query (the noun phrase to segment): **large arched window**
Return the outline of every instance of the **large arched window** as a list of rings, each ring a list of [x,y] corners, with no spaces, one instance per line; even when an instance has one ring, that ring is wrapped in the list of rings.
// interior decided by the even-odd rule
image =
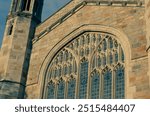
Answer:
[[[108,33],[100,32],[86,32],[82,34],[73,39],[72,40],[72,41],[68,43],[55,55],[48,68],[47,74],[47,79],[45,91],[46,98],[51,99],[84,99],[88,98],[95,99],[112,99],[116,98],[117,99],[121,99],[125,98],[125,69],[124,64],[125,58],[123,50],[116,36]]]

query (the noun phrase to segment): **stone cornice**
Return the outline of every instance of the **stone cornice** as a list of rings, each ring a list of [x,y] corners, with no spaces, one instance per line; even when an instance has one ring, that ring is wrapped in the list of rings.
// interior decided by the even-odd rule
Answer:
[[[63,16],[57,20],[52,24],[44,30],[39,33],[39,34],[34,37],[33,42],[34,43],[36,42],[44,36],[54,29],[62,23],[67,19],[70,17],[79,10],[85,6],[89,5],[98,6],[111,6],[118,7],[116,6],[123,7],[143,7],[144,5],[144,1],[142,0],[124,0],[126,1],[118,0],[110,0],[112,1],[106,0],[81,0],[83,1],[79,3],[73,8]]]
[[[25,86],[27,86],[22,83],[10,80],[1,79],[0,82],[1,83],[5,83],[5,82],[9,83],[13,83],[21,85],[25,87]]]
[[[37,18],[34,16],[32,16],[32,14],[28,12],[14,12],[16,13],[12,13],[7,16],[7,20],[9,20],[16,17],[21,17],[32,18],[35,22],[40,23],[41,21]]]
[[[9,14],[7,18],[8,20],[17,16],[30,18],[32,17],[32,14],[27,12],[15,12],[10,14]]]

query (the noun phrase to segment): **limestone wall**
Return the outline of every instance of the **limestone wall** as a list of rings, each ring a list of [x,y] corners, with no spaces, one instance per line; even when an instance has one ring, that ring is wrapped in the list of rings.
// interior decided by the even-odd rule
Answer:
[[[117,6],[105,5],[98,5],[89,3],[88,5],[84,5],[75,12],[61,23],[57,26],[51,30],[47,30],[47,32],[35,40],[33,42],[33,46],[28,76],[26,91],[26,98],[41,98],[41,94],[40,91],[42,91],[41,84],[44,79],[45,75],[40,73],[47,58],[48,54],[50,54],[53,49],[56,53],[58,49],[55,46],[60,42],[64,42],[67,37],[71,35],[75,35],[76,30],[79,30],[86,25],[93,25],[92,29],[94,30],[94,25],[113,28],[123,33],[127,36],[128,40],[124,40],[129,42],[130,51],[124,55],[129,56],[126,60],[129,63],[125,64],[128,69],[126,77],[126,98],[150,98],[149,86],[148,77],[148,54],[146,51],[146,47],[147,43],[146,38],[146,31],[145,14],[145,10],[144,6],[131,5],[129,6],[115,5]],[[64,14],[68,12],[72,9],[72,6],[75,6],[74,1],[60,11],[37,27],[36,35],[39,35],[42,31],[48,27],[59,18]],[[121,44],[127,44],[126,42]]]
[[[115,5],[120,6],[137,6],[142,5],[146,2],[143,0],[110,0],[112,1],[106,0],[73,0],[70,2],[64,7],[59,10],[58,11],[48,18],[42,23],[37,27],[35,35],[38,36],[39,36],[40,33],[48,28],[52,25],[54,25],[57,21],[58,23],[62,21],[60,20],[64,20],[61,18],[63,18],[72,13],[77,11],[81,8],[86,4],[104,5],[110,5],[117,6]]]
[[[148,71],[149,79],[149,87],[150,85],[150,0],[145,0],[145,5],[146,3],[145,7],[146,5],[145,9],[146,11],[145,15],[146,21],[146,31],[147,45],[148,59],[149,61],[149,73]]]

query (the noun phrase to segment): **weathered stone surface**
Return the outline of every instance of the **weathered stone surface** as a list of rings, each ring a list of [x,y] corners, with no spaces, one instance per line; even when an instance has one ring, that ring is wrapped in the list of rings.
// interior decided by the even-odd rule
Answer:
[[[42,0],[38,1],[42,5],[38,7],[38,13],[34,7],[36,1],[32,1],[29,6],[31,8],[24,7],[26,9],[20,8],[22,7],[20,2],[16,2],[12,1],[10,12],[7,19],[3,42],[1,50],[0,63],[0,85],[1,83],[0,96],[2,98],[24,98],[24,88],[26,84],[30,56],[32,43],[31,42],[31,41],[34,36],[35,29],[36,25],[40,22],[41,18],[41,14],[43,1]],[[26,4],[23,5],[27,5],[28,1]],[[36,16],[35,13],[35,11],[36,12]],[[7,82],[9,83],[4,83]]]
[[[45,58],[49,53],[55,46],[59,42],[63,41],[63,40],[67,35],[72,33],[77,29],[85,25],[95,25],[112,27],[121,31],[128,37],[128,40],[130,44],[131,49],[131,59],[126,59],[131,63],[125,66],[130,69],[127,71],[128,74],[126,85],[127,87],[126,86],[127,91],[126,98],[136,98],[136,92],[138,95],[138,92],[145,90],[149,88],[148,73],[147,75],[148,69],[148,61],[146,49],[147,40],[146,39],[146,32],[145,13],[145,9],[143,6],[139,7],[135,7],[110,6],[106,6],[86,5],[83,7],[58,26],[56,28],[42,36],[41,37],[37,42],[33,43],[32,55],[31,56],[29,74],[28,72],[28,77],[27,86],[29,86],[26,90],[28,91],[29,88],[31,84],[37,85],[37,87],[41,83],[39,77],[40,79],[39,73],[40,71]],[[37,27],[35,35],[38,35],[49,26],[58,20],[62,16],[73,8],[74,8],[75,3],[73,1],[61,10]],[[31,93],[26,92],[28,93],[29,96],[32,97]],[[135,88],[133,92],[131,88]],[[36,91],[39,92],[38,88]]]
[[[24,96],[24,92],[25,86],[18,84],[20,83],[16,83],[9,81],[1,81],[0,84],[0,99],[19,99],[24,98],[23,94]]]
[[[132,2],[128,1],[126,2],[115,0],[110,1],[106,0],[102,4],[101,0],[93,0],[91,3],[91,0],[73,0],[60,10],[36,27],[36,22],[41,16],[31,18],[31,14],[22,13],[10,15],[6,24],[6,29],[1,51],[0,52],[0,80],[9,80],[10,83],[8,83],[1,81],[0,84],[0,98],[18,98],[20,91],[17,91],[24,85],[26,85],[26,88],[24,97],[33,99],[38,98],[44,98],[43,95],[45,84],[46,70],[50,61],[61,48],[65,45],[72,40],[77,37],[85,31],[95,31],[108,33],[112,34],[116,34],[119,42],[122,46],[125,52],[125,94],[125,98],[150,98],[150,31],[150,0],[146,0],[144,5],[143,1],[145,0],[140,0],[141,2],[137,2],[139,0]],[[7,35],[8,27],[12,21],[14,25],[14,29],[11,36]],[[10,82],[22,83],[22,85],[19,85]],[[10,85],[12,89],[8,90],[9,86]],[[33,38],[33,43],[30,42]],[[34,30],[35,26],[36,28],[35,33]],[[13,92],[12,96],[9,95]],[[21,89],[22,94],[23,89]]]

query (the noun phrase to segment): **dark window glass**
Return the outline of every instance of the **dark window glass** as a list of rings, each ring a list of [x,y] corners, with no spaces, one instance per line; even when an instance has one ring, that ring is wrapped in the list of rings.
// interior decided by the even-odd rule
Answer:
[[[65,87],[65,82],[62,80],[61,80],[58,85],[57,95],[57,99],[64,99]]]
[[[111,99],[112,85],[112,72],[107,70],[104,74],[104,84],[103,82],[104,87],[103,90],[104,88],[103,93],[103,98],[106,99]]]
[[[99,97],[100,84],[100,80],[99,75],[96,71],[96,74],[95,72],[91,80],[91,98],[94,99],[98,99]]]
[[[8,27],[8,35],[11,35],[13,31],[13,25],[10,25],[9,29]]]
[[[51,82],[48,87],[48,99],[54,99],[55,89],[55,85]]]
[[[83,61],[80,66],[80,80],[79,93],[79,98],[81,99],[85,99],[86,97],[87,92],[87,88],[88,74],[88,62],[87,61]]]
[[[114,75],[116,75],[115,82],[115,98],[118,99],[124,98],[125,88],[125,86],[124,81],[125,83],[124,76],[124,69],[121,67],[120,67],[116,70],[116,74]]]
[[[74,99],[75,97],[75,92],[76,84],[76,80],[75,79],[71,79],[68,83],[68,94],[67,98],[70,99]]]

